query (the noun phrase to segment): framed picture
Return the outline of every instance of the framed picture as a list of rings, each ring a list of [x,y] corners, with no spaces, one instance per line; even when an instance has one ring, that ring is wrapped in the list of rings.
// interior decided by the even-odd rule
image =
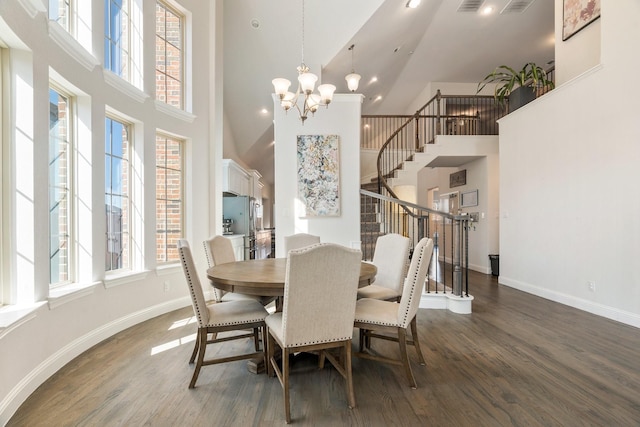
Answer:
[[[466,170],[467,169],[456,172],[450,174],[450,188],[453,188],[459,186],[466,185]]]
[[[463,207],[467,207],[478,206],[478,190],[471,190],[473,191],[469,191],[461,193],[461,197],[460,206]]]
[[[562,40],[564,41],[568,39],[585,27],[600,17],[600,6],[601,0],[563,0],[563,33]]]
[[[297,135],[297,174],[298,196],[304,207],[303,217],[340,216],[339,158],[339,135]]]

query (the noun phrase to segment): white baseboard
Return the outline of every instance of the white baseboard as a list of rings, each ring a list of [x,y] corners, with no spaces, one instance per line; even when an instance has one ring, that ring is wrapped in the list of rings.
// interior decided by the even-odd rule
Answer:
[[[66,364],[91,347],[125,329],[142,322],[165,313],[182,308],[192,303],[189,296],[180,298],[140,310],[105,324],[74,340],[50,356],[36,367],[17,384],[13,388],[0,403],[0,425],[4,426],[19,407],[37,388]]]
[[[621,310],[591,301],[586,300],[562,293],[543,288],[506,277],[502,275],[499,278],[499,283],[543,298],[569,306],[597,315],[635,327],[640,329],[640,315],[633,313]]]

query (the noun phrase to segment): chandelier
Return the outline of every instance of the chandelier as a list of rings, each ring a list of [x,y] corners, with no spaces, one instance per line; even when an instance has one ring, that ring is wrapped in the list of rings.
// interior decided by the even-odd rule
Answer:
[[[302,60],[300,66],[297,67],[298,75],[298,86],[295,93],[289,91],[291,82],[284,78],[276,78],[272,80],[276,94],[279,98],[281,107],[287,112],[295,106],[299,114],[299,117],[303,124],[307,118],[309,113],[314,114],[321,105],[327,107],[332,100],[336,87],[331,84],[322,84],[317,87],[319,94],[314,93],[314,88],[318,78],[315,74],[311,73],[309,67],[304,64],[304,0],[302,2]]]

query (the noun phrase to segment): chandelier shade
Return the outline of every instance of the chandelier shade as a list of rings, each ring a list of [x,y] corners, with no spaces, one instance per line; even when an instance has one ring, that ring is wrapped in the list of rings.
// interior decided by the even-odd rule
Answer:
[[[351,73],[344,77],[347,83],[348,88],[351,92],[355,92],[358,88],[359,83],[361,76],[354,71],[353,59],[354,51],[355,44],[352,44],[348,49],[351,53]]]
[[[348,89],[352,92],[355,92],[358,88],[361,77],[359,74],[353,72],[344,77],[347,82]]]

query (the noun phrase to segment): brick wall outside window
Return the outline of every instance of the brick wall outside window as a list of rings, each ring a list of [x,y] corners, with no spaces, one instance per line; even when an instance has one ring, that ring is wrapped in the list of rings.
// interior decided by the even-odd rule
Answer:
[[[178,261],[177,240],[183,237],[184,204],[183,199],[183,141],[159,134],[156,137],[156,246],[158,263],[162,263]]]
[[[156,4],[156,99],[181,109],[183,109],[183,18],[161,1]]]

